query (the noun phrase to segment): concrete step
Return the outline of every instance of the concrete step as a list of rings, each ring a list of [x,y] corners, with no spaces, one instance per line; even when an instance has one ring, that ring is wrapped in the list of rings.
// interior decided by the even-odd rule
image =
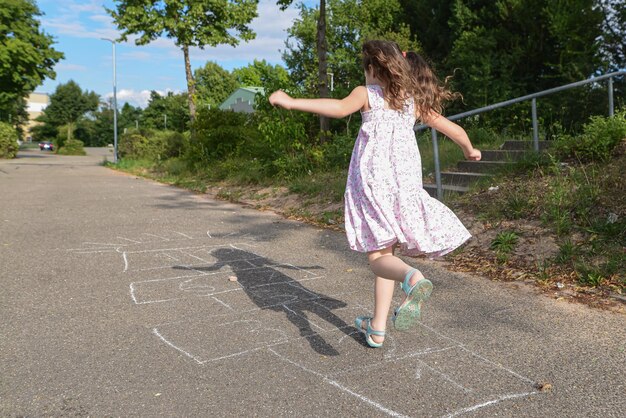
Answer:
[[[465,172],[478,173],[487,173],[498,169],[506,166],[511,163],[504,161],[461,161],[457,163],[457,168],[461,171]]]
[[[473,183],[479,180],[490,177],[490,175],[483,173],[461,172],[441,172],[442,183],[451,185],[462,186],[468,186]]]
[[[457,194],[461,194],[466,193],[469,189],[468,187],[452,185],[442,184],[442,188],[444,192],[444,195],[452,193]],[[437,189],[436,184],[427,183],[423,184],[423,188],[428,192],[430,196],[436,198],[437,194]]]
[[[534,150],[533,140],[508,140],[501,146],[501,150]],[[539,146],[539,150],[543,150],[548,149],[552,142],[543,140],[538,142]]]
[[[485,150],[481,151],[482,157],[482,161],[514,161],[522,159],[525,155],[533,151],[529,150]]]

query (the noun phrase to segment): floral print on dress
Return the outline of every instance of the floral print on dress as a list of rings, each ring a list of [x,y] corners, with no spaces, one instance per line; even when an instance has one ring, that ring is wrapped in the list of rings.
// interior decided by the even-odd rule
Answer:
[[[406,100],[403,110],[387,109],[382,88],[377,85],[367,85],[370,110],[362,113],[362,125],[355,143],[351,159],[345,195],[345,228],[350,247],[358,252],[368,252],[383,249],[397,243],[404,254],[409,255],[425,254],[431,257],[441,256],[454,250],[470,238],[470,233],[450,209],[423,190],[421,160],[413,128],[415,121],[413,99]]]

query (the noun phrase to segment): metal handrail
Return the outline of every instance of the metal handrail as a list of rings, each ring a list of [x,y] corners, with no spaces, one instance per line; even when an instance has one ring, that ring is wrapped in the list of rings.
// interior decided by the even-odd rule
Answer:
[[[608,79],[609,116],[614,116],[613,85],[613,77],[622,75],[626,75],[626,71],[622,70],[561,86],[497,103],[469,111],[456,114],[446,118],[452,121],[479,114],[525,101],[532,100],[532,114],[533,136],[534,150],[539,152],[538,125],[536,99],[548,95],[587,84],[597,82]],[[437,131],[431,127],[431,135],[433,143],[435,163],[435,178],[437,186],[437,198],[442,201],[443,193],[441,182],[439,155],[437,136]],[[430,127],[424,123],[415,127],[414,130],[418,132]]]

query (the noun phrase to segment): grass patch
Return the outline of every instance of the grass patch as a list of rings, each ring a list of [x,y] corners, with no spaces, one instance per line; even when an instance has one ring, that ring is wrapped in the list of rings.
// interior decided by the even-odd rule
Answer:
[[[478,218],[486,222],[512,221],[522,219],[539,220],[558,237],[558,252],[549,263],[573,271],[577,286],[611,289],[619,293],[626,293],[626,203],[623,172],[626,172],[626,152],[621,152],[608,162],[582,163],[578,161],[560,161],[550,156],[528,166],[529,170],[513,177],[499,177],[497,190],[477,190],[460,199],[460,203],[476,214]],[[509,232],[498,234],[490,246],[495,251],[500,262],[506,261],[511,247],[516,239]],[[550,264],[540,269],[545,276],[550,269]]]
[[[290,192],[306,196],[312,196],[321,197],[331,202],[338,202],[342,201],[345,189],[347,178],[347,170],[337,170],[330,172],[315,172],[304,176],[298,177],[288,182],[287,186]]]

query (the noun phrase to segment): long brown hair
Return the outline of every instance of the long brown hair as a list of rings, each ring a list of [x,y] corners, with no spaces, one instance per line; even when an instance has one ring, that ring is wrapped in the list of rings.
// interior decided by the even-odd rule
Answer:
[[[445,102],[454,100],[462,97],[460,93],[452,92],[448,87],[448,82],[451,77],[446,77],[443,83],[438,79],[428,62],[422,56],[415,52],[411,51],[406,53],[406,59],[410,66],[413,85],[415,105],[419,115],[427,115],[431,110],[437,113],[442,113]]]
[[[402,110],[405,100],[413,95],[413,89],[412,72],[398,45],[394,42],[378,40],[364,42],[362,49],[363,57],[363,67],[367,72],[371,66],[374,76],[384,84],[387,99],[390,108],[396,110]]]

